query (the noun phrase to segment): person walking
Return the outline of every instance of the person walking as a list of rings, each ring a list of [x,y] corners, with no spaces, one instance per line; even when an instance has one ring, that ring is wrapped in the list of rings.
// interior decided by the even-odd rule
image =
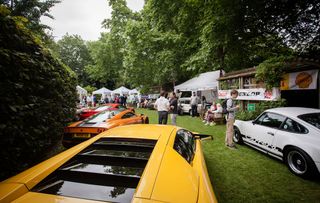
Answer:
[[[192,117],[196,116],[197,114],[197,106],[199,102],[199,98],[196,94],[196,92],[193,92],[193,96],[192,94],[190,102],[191,106],[191,111]]]
[[[90,94],[86,97],[86,102],[88,107],[91,107],[92,103],[92,99],[90,98],[92,98]]]
[[[178,113],[178,101],[175,93],[173,92],[172,91],[170,102],[171,122],[172,125],[176,125],[176,121]]]
[[[233,125],[235,121],[236,111],[240,110],[239,109],[239,105],[235,105],[235,101],[234,101],[238,96],[238,91],[236,90],[232,90],[231,93],[231,99],[230,97],[227,101],[227,108],[226,121],[227,121],[226,126],[226,136],[225,140],[226,146],[232,149],[236,149],[235,144],[234,146],[233,139],[234,129]]]
[[[170,105],[168,99],[165,98],[165,92],[163,91],[161,91],[160,96],[156,101],[154,105],[158,112],[158,124],[167,124],[168,116],[168,110],[170,109]]]

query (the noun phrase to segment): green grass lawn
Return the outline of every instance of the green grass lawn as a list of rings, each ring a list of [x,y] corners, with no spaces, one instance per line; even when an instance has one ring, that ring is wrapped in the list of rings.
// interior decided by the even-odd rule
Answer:
[[[177,117],[177,125],[192,131],[213,135],[214,141],[204,141],[203,146],[208,170],[214,190],[219,202],[311,202],[320,202],[320,180],[305,180],[292,174],[283,163],[266,155],[244,145],[238,145],[238,150],[230,150],[224,146],[225,132],[225,125],[211,126],[206,126],[201,122],[199,118],[194,118],[186,115]],[[151,123],[157,123],[157,112],[144,109],[137,109],[136,112],[148,115]]]

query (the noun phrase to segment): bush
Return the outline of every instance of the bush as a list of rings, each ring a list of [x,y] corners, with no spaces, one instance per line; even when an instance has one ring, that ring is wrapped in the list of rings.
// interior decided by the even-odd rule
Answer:
[[[32,34],[24,25],[25,19],[17,17],[11,17],[9,12],[5,7],[0,5],[0,110],[1,114],[0,119],[0,154],[1,160],[0,179],[4,179],[25,169],[38,162],[51,147],[61,140],[64,124],[70,121],[75,112],[76,96],[76,81],[74,73],[67,67],[56,59],[41,45],[41,41]]]
[[[249,111],[245,110],[243,111],[239,111],[236,115],[236,119],[241,120],[247,121],[249,120],[253,120],[258,116],[264,111],[271,108],[274,108],[286,106],[286,102],[285,99],[280,99],[282,100],[274,101],[268,101],[262,102],[256,105],[255,111]]]

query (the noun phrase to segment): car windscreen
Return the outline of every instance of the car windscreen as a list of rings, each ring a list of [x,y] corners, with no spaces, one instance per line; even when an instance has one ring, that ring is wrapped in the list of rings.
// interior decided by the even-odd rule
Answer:
[[[106,105],[106,106],[102,106],[97,108],[96,111],[103,111],[113,107]]]
[[[85,123],[97,123],[104,122],[108,119],[110,119],[120,112],[121,111],[115,110],[111,111],[103,111],[97,114],[96,114],[89,118],[85,120]]]
[[[304,121],[318,128],[319,130],[320,128],[320,113],[309,113],[311,114],[306,114],[300,115],[297,117]]]
[[[192,96],[192,92],[190,91],[182,91],[181,94],[181,98],[187,97],[191,97]]]

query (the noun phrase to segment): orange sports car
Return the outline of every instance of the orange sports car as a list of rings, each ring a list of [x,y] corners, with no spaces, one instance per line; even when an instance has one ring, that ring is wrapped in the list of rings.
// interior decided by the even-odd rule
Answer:
[[[142,114],[137,115],[131,110],[121,109],[117,109],[111,108],[113,109],[106,110],[92,116],[84,120],[73,123],[64,129],[64,133],[62,142],[65,147],[71,147],[97,135],[98,134],[111,128],[124,125],[135,124],[149,124],[149,118]]]

